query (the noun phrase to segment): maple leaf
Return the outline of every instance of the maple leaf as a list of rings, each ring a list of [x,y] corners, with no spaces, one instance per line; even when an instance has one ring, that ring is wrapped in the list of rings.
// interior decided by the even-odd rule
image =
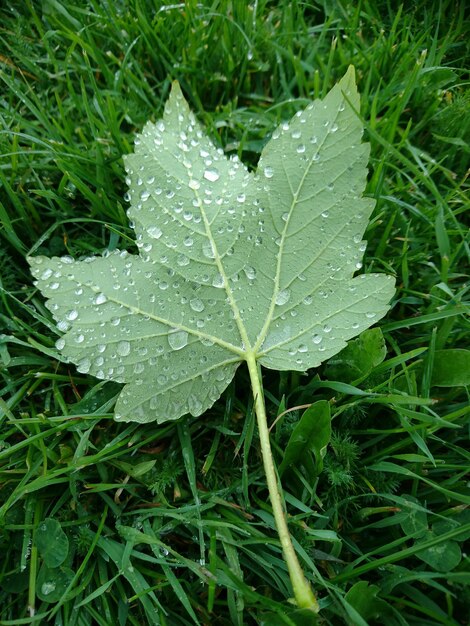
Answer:
[[[63,335],[56,343],[58,350],[83,373],[125,384],[116,404],[115,419],[140,422],[172,420],[186,413],[199,416],[219,398],[242,361],[274,369],[303,371],[316,366],[340,351],[348,341],[384,316],[394,291],[394,279],[383,274],[353,275],[360,268],[365,246],[363,235],[375,202],[362,196],[366,182],[369,145],[361,143],[362,125],[355,111],[360,106],[352,67],[323,100],[316,100],[277,128],[262,153],[256,173],[251,173],[237,158],[229,158],[206,137],[175,81],[161,121],[147,124],[136,140],[134,154],[125,157],[130,204],[129,217],[135,232],[139,256],[120,250],[85,259],[34,257],[29,259],[33,274]]]

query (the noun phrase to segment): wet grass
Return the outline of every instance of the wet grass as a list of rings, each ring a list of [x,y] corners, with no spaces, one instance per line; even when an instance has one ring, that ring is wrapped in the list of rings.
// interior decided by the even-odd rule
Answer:
[[[321,599],[321,623],[335,625],[457,626],[468,621],[468,559],[461,547],[470,531],[468,472],[468,395],[455,350],[468,348],[467,284],[468,250],[467,230],[470,105],[468,86],[469,30],[462,2],[422,2],[400,8],[393,3],[226,2],[220,1],[167,5],[141,0],[118,2],[51,0],[41,3],[28,0],[0,8],[0,239],[0,624],[102,625],[297,624],[288,601],[292,594],[267,497],[246,374],[242,368],[220,401],[200,419],[185,418],[165,426],[115,424],[111,411],[120,386],[80,374],[61,360],[54,346],[58,333],[40,295],[35,291],[24,257],[29,251],[76,256],[134,245],[125,212],[122,155],[131,151],[134,134],[150,119],[158,119],[172,79],[178,79],[190,103],[216,143],[252,166],[274,127],[315,97],[322,97],[351,64],[355,64],[372,153],[368,192],[378,203],[367,234],[366,270],[395,274],[398,288],[393,308],[381,324],[388,355],[367,379],[347,388],[326,365],[304,375],[268,372],[264,381],[271,420],[285,409],[327,398],[333,410],[333,433],[320,477],[312,484],[298,467],[284,482],[290,525],[300,558]],[[274,425],[272,436],[278,463],[301,411],[292,411]]]

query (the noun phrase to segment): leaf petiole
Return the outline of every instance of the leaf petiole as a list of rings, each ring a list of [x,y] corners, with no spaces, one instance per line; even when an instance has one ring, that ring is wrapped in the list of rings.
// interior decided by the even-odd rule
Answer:
[[[282,548],[285,561],[287,565],[296,603],[300,609],[309,609],[317,614],[319,610],[319,605],[315,595],[303,572],[294,549],[290,535],[282,496],[279,487],[278,478],[274,464],[269,435],[261,375],[254,352],[249,351],[246,355],[246,360],[248,367],[254,400],[264,468],[274,517]]]

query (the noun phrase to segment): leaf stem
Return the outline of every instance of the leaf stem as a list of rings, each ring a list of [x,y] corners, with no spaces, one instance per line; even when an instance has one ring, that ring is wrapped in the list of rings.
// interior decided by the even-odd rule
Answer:
[[[249,371],[254,400],[264,467],[274,517],[282,548],[285,561],[287,565],[295,599],[299,608],[309,609],[316,613],[319,611],[319,604],[308,582],[300,565],[291,540],[282,496],[279,488],[278,479],[274,464],[270,442],[261,376],[254,352],[249,351],[246,355],[246,359]]]

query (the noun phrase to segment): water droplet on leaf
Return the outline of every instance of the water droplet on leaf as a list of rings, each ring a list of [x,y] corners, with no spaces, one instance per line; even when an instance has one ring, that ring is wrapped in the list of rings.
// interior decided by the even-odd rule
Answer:
[[[154,239],[158,239],[162,236],[162,231],[159,227],[155,226],[150,226],[147,230],[147,232],[148,236]]]
[[[183,348],[187,345],[188,341],[188,333],[183,330],[174,330],[168,334],[168,342],[170,346],[173,350],[179,350]]]
[[[196,312],[202,312],[205,308],[204,304],[201,299],[196,298],[195,299],[191,299],[189,304],[190,304],[191,309]]]
[[[244,269],[244,271],[246,275],[249,280],[254,280],[256,277],[256,269],[250,266],[245,266]]]
[[[220,274],[219,273],[215,275],[212,281],[212,285],[217,288],[222,288],[225,286],[225,282],[224,277]]]
[[[99,293],[95,298],[94,300],[94,304],[99,305],[104,303],[107,302],[107,297],[104,293]]]
[[[78,372],[85,374],[89,372],[91,366],[91,362],[89,358],[85,358],[78,362],[77,367]]]
[[[52,581],[46,581],[48,582],[44,582],[41,586],[41,593],[44,595],[48,595],[56,590],[56,583]]]
[[[204,178],[210,182],[214,182],[218,180],[220,176],[219,171],[215,168],[207,168],[204,173]]]
[[[117,351],[120,356],[125,356],[129,355],[131,349],[131,345],[129,341],[120,341],[117,345]]]
[[[289,300],[291,295],[291,293],[289,289],[286,289],[279,291],[276,297],[275,303],[279,306],[286,304]]]

